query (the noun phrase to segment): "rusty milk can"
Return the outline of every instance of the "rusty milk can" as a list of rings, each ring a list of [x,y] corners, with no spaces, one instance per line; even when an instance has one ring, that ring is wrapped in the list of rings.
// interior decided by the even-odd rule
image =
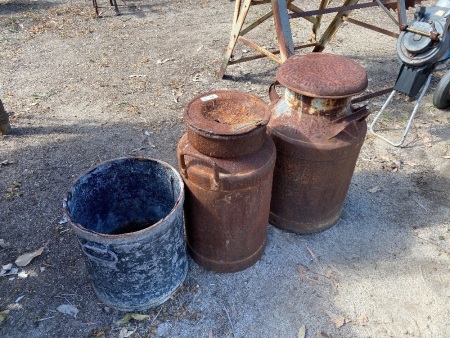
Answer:
[[[275,164],[276,150],[273,142],[266,132],[266,128],[270,115],[270,108],[266,103],[255,96],[234,91],[214,91],[196,97],[185,106],[184,118],[189,131],[179,141],[177,153],[179,168],[186,187],[185,218],[188,250],[195,261],[204,267],[217,272],[232,272],[242,270],[254,264],[261,256],[265,247],[270,204],[273,170]]]
[[[365,119],[369,113],[364,107],[354,108],[350,103],[351,97],[364,91],[368,83],[365,70],[355,62],[342,56],[323,53],[312,53],[293,56],[281,65],[276,74],[277,82],[272,85],[269,92],[272,103],[272,116],[267,129],[274,140],[277,150],[277,158],[274,174],[270,218],[269,222],[277,227],[293,232],[306,234],[326,230],[338,221],[354,170],[359,152],[364,140],[367,129]],[[280,98],[274,89],[278,83],[285,87],[284,97]]]

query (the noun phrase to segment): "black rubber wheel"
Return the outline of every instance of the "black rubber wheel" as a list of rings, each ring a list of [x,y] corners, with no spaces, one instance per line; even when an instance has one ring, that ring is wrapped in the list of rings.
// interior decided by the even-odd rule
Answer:
[[[438,84],[434,93],[433,98],[433,104],[436,108],[440,109],[444,109],[450,106],[450,71],[447,71],[441,79]]]

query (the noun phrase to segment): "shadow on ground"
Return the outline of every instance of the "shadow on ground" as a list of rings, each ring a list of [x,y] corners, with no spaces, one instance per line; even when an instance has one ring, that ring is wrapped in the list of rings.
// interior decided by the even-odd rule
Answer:
[[[193,337],[207,336],[211,329],[215,337],[231,337],[294,336],[303,323],[312,336],[321,332],[334,336],[397,335],[402,330],[418,331],[414,324],[414,310],[425,295],[439,303],[436,297],[441,287],[439,282],[440,270],[432,276],[433,268],[441,269],[440,261],[431,262],[429,256],[416,257],[414,253],[418,246],[417,233],[426,228],[438,227],[444,221],[439,211],[449,205],[433,203],[428,196],[421,194],[420,186],[408,173],[360,169],[355,173],[341,219],[336,226],[322,233],[305,236],[289,233],[270,226],[267,247],[261,260],[245,271],[232,274],[217,274],[205,270],[191,261],[188,277],[179,292],[165,304],[146,312],[154,322],[132,323],[140,334],[159,333],[158,336]],[[62,198],[73,180],[89,167],[107,159],[123,156],[140,155],[161,159],[175,166],[175,146],[185,127],[181,123],[163,126],[159,134],[149,136],[138,132],[140,125],[111,123],[101,126],[95,121],[86,120],[81,123],[66,126],[54,125],[37,127],[15,126],[14,134],[4,139],[10,164],[1,167],[0,191],[5,192],[14,180],[20,182],[18,194],[9,200],[3,199],[0,207],[1,237],[13,245],[8,249],[0,251],[1,263],[11,261],[20,254],[49,242],[44,253],[25,269],[30,276],[25,279],[0,279],[1,289],[10,291],[2,296],[0,307],[12,309],[8,321],[0,327],[0,334],[12,336],[32,335],[38,329],[41,336],[86,337],[102,330],[110,337],[116,337],[121,327],[115,323],[124,314],[104,307],[95,296],[74,234],[62,222]],[[380,309],[380,304],[404,287],[411,287],[409,293],[417,299],[413,304],[403,294],[398,298],[397,307],[411,306],[411,318],[397,318],[396,307]],[[71,303],[81,311],[75,318],[55,312],[57,305]],[[423,271],[430,289],[416,290],[417,271]],[[440,177],[441,195],[435,198],[443,198],[450,185],[449,178]],[[44,144],[31,141],[44,135],[53,135],[55,141]],[[37,214],[28,214],[30,204],[41,211]],[[385,325],[389,319],[397,323],[398,330]],[[28,301],[32,299],[42,307],[29,308]],[[434,334],[420,322],[420,332]],[[353,296],[367,302],[352,304]],[[162,147],[149,148],[149,139]],[[375,186],[381,187],[378,193],[368,192]],[[70,323],[69,333],[60,322]],[[15,163],[26,169],[17,172]],[[343,317],[345,326],[337,327]],[[19,303],[15,300],[25,295]],[[428,170],[429,175],[438,175]]]

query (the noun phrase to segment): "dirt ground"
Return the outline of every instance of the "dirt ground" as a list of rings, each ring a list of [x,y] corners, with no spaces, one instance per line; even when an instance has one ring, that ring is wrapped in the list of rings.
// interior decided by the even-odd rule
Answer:
[[[10,115],[12,134],[0,138],[0,262],[2,266],[12,263],[21,255],[45,247],[43,252],[26,265],[13,274],[0,277],[0,337],[388,337],[450,337],[450,114],[432,107],[432,93],[439,77],[438,73],[420,108],[404,148],[396,148],[369,134],[362,149],[340,221],[333,228],[318,234],[302,236],[282,231],[269,225],[267,247],[263,256],[253,267],[239,273],[218,274],[207,271],[190,260],[187,278],[177,293],[163,305],[142,313],[148,316],[122,324],[116,322],[126,314],[107,307],[95,296],[77,240],[63,216],[62,201],[74,179],[91,167],[105,160],[125,156],[148,156],[163,160],[176,167],[176,144],[185,131],[182,115],[184,104],[196,95],[215,89],[234,89],[255,94],[268,102],[268,86],[274,79],[277,63],[266,59],[228,66],[226,80],[217,79],[222,56],[229,39],[234,2],[222,0],[146,0],[127,4],[116,17],[110,8],[101,8],[102,18],[95,18],[91,2],[78,0],[0,0],[0,97]],[[399,65],[396,58],[395,39],[347,23],[324,51],[348,56],[366,68],[369,78],[369,92],[393,85]],[[401,98],[394,102],[380,124],[380,129],[392,138],[398,138],[413,104]],[[355,18],[394,29],[392,22],[380,9],[368,9],[353,13]],[[273,24],[270,20],[249,35],[265,46],[276,46]],[[303,22],[293,21],[292,30],[296,41],[307,41],[312,29]],[[369,100],[368,107],[375,114],[380,108],[386,96]],[[79,311],[76,316],[59,312],[59,305],[70,305]],[[238,45],[235,56],[252,54],[248,47]],[[259,6],[251,11],[252,16],[262,15],[268,7]],[[317,8],[319,0],[305,5]],[[100,5],[108,7],[107,1],[99,0]]]

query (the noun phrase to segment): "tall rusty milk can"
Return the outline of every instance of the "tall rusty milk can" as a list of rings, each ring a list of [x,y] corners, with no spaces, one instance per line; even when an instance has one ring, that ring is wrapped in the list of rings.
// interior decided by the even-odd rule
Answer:
[[[266,241],[270,204],[273,171],[275,163],[276,151],[273,141],[266,133],[266,128],[270,115],[270,108],[266,103],[255,96],[234,91],[212,91],[196,97],[185,106],[184,117],[188,132],[179,141],[177,153],[179,168],[186,187],[185,218],[188,251],[198,264],[208,269],[218,272],[233,272],[242,270],[254,264],[263,253]]]
[[[365,70],[355,62],[343,56],[321,53],[312,53],[304,55],[294,55],[281,65],[276,74],[277,82],[271,85],[269,92],[271,100],[272,115],[267,129],[275,143],[277,150],[277,158],[274,174],[270,218],[269,222],[277,227],[293,232],[305,234],[322,231],[334,225],[339,219],[361,147],[365,137],[367,128],[365,119],[369,113],[364,107],[354,108],[350,103],[351,97],[364,91],[368,83]],[[279,97],[275,90],[277,83],[285,87],[284,97]]]

